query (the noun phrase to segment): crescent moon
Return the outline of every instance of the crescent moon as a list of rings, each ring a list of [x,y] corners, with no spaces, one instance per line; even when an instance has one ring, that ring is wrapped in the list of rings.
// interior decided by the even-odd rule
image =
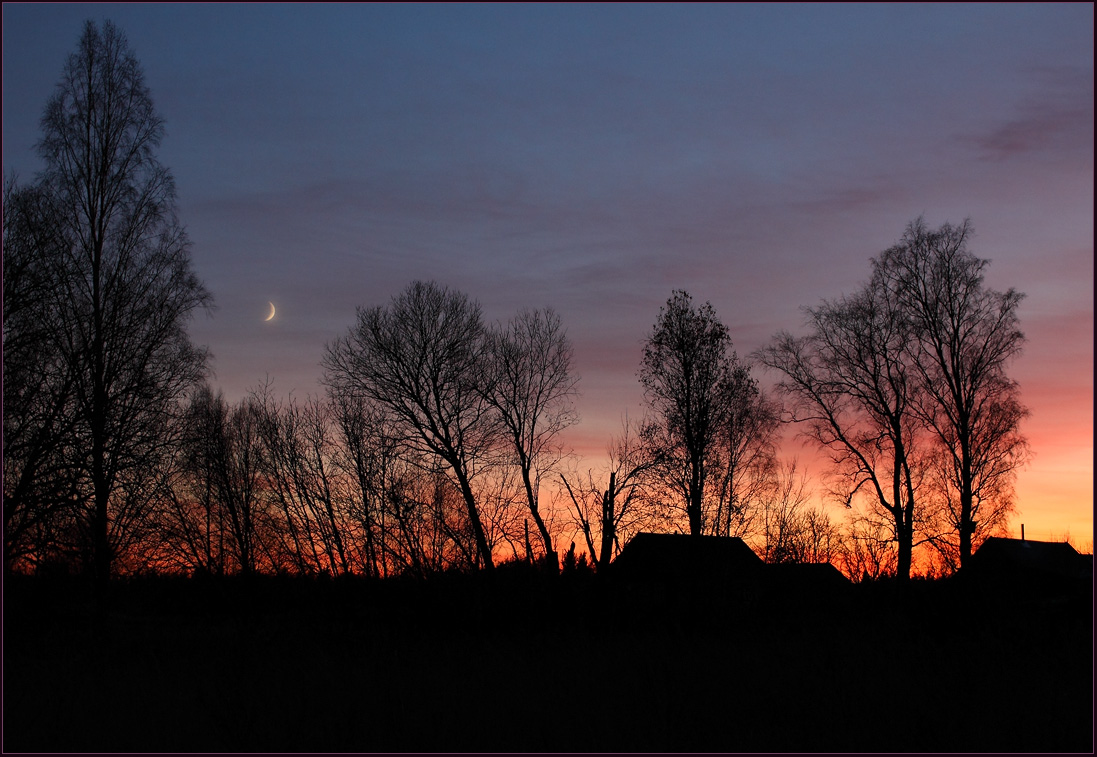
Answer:
[[[269,321],[274,318],[276,310],[273,302],[269,302],[270,308],[270,313],[265,319],[265,321]]]

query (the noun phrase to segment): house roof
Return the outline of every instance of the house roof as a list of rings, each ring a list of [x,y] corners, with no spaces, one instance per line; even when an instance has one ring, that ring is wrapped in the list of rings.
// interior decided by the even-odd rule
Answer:
[[[965,569],[974,573],[1005,572],[1040,573],[1074,577],[1084,575],[1088,563],[1092,572],[1091,563],[1066,542],[1046,542],[996,537],[989,537],[972,556]]]
[[[743,540],[736,537],[698,536],[675,534],[641,533],[631,538],[610,568],[618,575],[649,578],[678,578],[685,577],[723,579],[745,576],[761,569],[764,563]]]

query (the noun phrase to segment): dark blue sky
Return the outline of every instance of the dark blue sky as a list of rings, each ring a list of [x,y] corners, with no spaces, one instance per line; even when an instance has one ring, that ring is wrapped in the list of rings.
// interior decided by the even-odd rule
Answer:
[[[111,19],[127,34],[169,131],[159,155],[177,179],[181,215],[193,241],[193,263],[219,303],[214,318],[198,317],[191,334],[214,351],[215,384],[234,400],[269,374],[279,394],[316,392],[323,345],[351,325],[356,306],[384,303],[414,278],[434,279],[479,299],[489,319],[507,319],[519,306],[552,306],[561,314],[576,345],[583,421],[572,437],[581,452],[598,455],[625,412],[640,415],[639,344],[673,288],[712,302],[744,356],[781,328],[800,330],[800,307],[853,290],[867,277],[870,257],[897,241],[908,221],[923,213],[930,225],[973,218],[976,254],[992,259],[988,283],[1027,292],[1021,315],[1030,343],[1013,370],[1034,413],[1027,429],[1037,456],[1018,484],[1025,523],[1092,533],[1093,299],[1093,6],[1088,4],[981,4],[641,5],[4,4],[3,171],[33,177],[39,118],[86,18]],[[268,300],[279,310],[267,324]]]

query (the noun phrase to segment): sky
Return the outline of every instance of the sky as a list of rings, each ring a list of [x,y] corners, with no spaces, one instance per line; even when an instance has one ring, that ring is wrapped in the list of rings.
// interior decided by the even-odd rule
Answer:
[[[869,276],[871,258],[898,241],[908,223],[921,215],[931,227],[972,219],[974,254],[991,260],[986,285],[1026,293],[1019,312],[1027,348],[1010,369],[1032,414],[1023,427],[1035,456],[1017,479],[1018,518],[1029,537],[1093,544],[1094,172],[1093,5],[1085,3],[869,4],[3,4],[3,171],[29,182],[42,167],[35,153],[41,115],[87,19],[112,21],[127,35],[167,129],[158,157],[175,174],[179,214],[191,237],[193,266],[216,300],[215,312],[196,316],[189,333],[213,352],[214,385],[234,402],[269,377],[278,396],[318,394],[324,346],[354,323],[356,307],[385,304],[415,279],[432,280],[475,297],[489,322],[505,321],[522,307],[552,307],[560,314],[575,348],[582,422],[567,433],[581,469],[597,468],[623,417],[644,414],[638,370],[643,340],[673,289],[712,303],[744,358],[782,329],[804,333],[802,308],[858,289]],[[824,471],[809,449],[792,439],[782,451]],[[763,388],[778,378],[757,369]]]

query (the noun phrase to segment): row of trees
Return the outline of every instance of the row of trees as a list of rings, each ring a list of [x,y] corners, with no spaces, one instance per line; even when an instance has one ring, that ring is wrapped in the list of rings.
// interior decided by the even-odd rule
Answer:
[[[1018,427],[1026,412],[1005,369],[1024,341],[1016,323],[1019,294],[984,287],[985,262],[969,252],[970,224],[931,230],[919,218],[899,243],[872,261],[872,277],[859,292],[808,310],[808,335],[779,334],[751,359],[778,372],[778,402],[764,394],[709,302],[696,307],[687,291],[674,291],[644,341],[639,373],[648,414],[611,441],[607,467],[583,473],[563,444],[565,430],[578,422],[573,351],[560,317],[550,309],[521,311],[506,324],[485,324],[477,301],[432,282],[414,282],[385,305],[359,309],[354,326],[327,346],[323,363],[324,397],[278,400],[266,384],[233,406],[205,383],[208,356],[187,338],[186,321],[213,302],[189,265],[189,243],[175,213],[174,184],[154,153],[164,132],[136,60],[116,27],[89,23],[43,116],[39,151],[46,168],[30,186],[8,180],[4,195],[4,501],[6,570],[58,563],[91,569],[102,581],[118,570],[391,574],[491,567],[501,557],[538,560],[556,569],[560,543],[577,538],[599,569],[640,529],[745,537],[770,561],[831,561],[854,575],[910,574],[915,547],[930,545],[949,567],[961,566],[977,542],[1009,519],[1014,472],[1027,453]],[[782,421],[796,422],[832,459],[831,493],[855,515],[839,526],[813,498],[804,475],[777,455]]]
[[[626,441],[612,452],[616,464],[603,500],[602,533],[613,532],[617,486],[630,505],[639,489],[683,508],[690,532],[752,537],[767,560],[839,560],[850,574],[890,572],[909,578],[916,548],[925,544],[947,571],[962,567],[983,538],[1005,529],[1014,510],[1013,486],[1017,469],[1027,460],[1028,448],[1019,426],[1028,413],[1006,368],[1024,346],[1016,312],[1023,295],[1012,289],[1002,293],[984,286],[984,272],[989,262],[970,253],[971,223],[930,229],[921,217],[909,224],[900,242],[872,260],[872,277],[855,294],[806,309],[808,334],[798,337],[783,331],[751,357],[778,374],[777,393],[783,405],[767,400],[732,348],[728,332],[708,303],[698,309],[684,290],[673,293],[645,341],[640,376],[651,417],[640,429],[640,444],[632,451]],[[780,413],[830,456],[829,494],[852,513],[843,535],[835,533],[824,511],[805,506],[805,486],[776,462],[774,439]],[[595,553],[589,520],[580,517],[591,553]],[[583,510],[569,488],[578,515]],[[598,553],[605,560],[605,538]]]
[[[555,565],[557,559],[551,534],[540,507],[541,477],[563,457],[558,434],[579,420],[574,408],[577,378],[572,370],[572,349],[559,317],[551,310],[523,310],[506,327],[486,328],[478,304],[463,294],[423,282],[415,282],[388,306],[359,309],[357,324],[326,349],[324,382],[343,406],[355,406],[384,420],[401,447],[415,459],[428,459],[430,469],[442,465],[461,495],[475,542],[476,563],[489,569],[494,561],[473,485],[477,477],[509,462],[518,472],[524,503],[534,523],[544,555]]]
[[[277,400],[267,385],[234,406],[204,386],[197,391],[189,405],[181,457],[169,490],[168,507],[159,513],[163,533],[171,535],[157,546],[156,562],[176,570],[218,573],[269,571],[337,575],[351,573],[378,576],[412,573],[421,575],[453,568],[472,569],[481,563],[477,543],[483,538],[491,555],[510,543],[511,551],[518,551],[519,487],[502,460],[487,474],[479,468],[469,477],[476,517],[475,524],[453,470],[434,452],[424,451],[391,416],[363,398],[344,394],[321,398]]]

